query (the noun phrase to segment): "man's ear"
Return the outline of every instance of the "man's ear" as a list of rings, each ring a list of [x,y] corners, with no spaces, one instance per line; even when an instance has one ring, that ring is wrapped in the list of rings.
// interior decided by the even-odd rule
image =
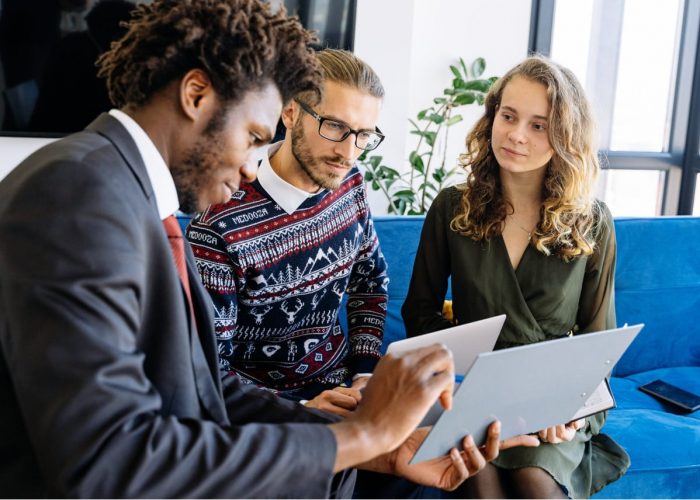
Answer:
[[[283,107],[281,116],[281,120],[287,129],[292,129],[299,115],[302,111],[297,102],[292,99]]]
[[[206,72],[200,69],[194,69],[187,72],[180,81],[179,94],[179,100],[182,111],[190,120],[197,121],[203,117],[207,119],[212,111],[212,107],[216,105],[216,95],[210,79]]]

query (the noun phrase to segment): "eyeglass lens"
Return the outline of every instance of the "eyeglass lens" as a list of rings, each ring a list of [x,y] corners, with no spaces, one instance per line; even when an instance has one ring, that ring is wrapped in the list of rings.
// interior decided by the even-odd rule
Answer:
[[[345,124],[325,119],[321,124],[319,131],[320,135],[327,139],[338,142],[343,141],[351,132],[350,128]],[[359,149],[370,150],[376,148],[381,141],[381,137],[376,133],[369,131],[360,131],[355,138],[355,144]]]

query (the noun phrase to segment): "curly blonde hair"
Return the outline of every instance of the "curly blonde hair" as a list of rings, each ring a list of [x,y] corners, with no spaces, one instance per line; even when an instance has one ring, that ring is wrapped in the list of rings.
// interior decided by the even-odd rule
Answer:
[[[538,54],[527,58],[494,83],[485,100],[485,113],[478,121],[466,138],[466,153],[460,155],[460,165],[467,170],[467,181],[458,188],[462,191],[460,211],[451,221],[451,229],[477,241],[486,240],[502,232],[507,214],[513,213],[513,207],[503,194],[499,173],[499,166],[490,147],[493,123],[506,86],[514,77],[522,77],[545,86],[549,102],[548,137],[554,153],[546,169],[543,187],[543,201],[540,212],[540,220],[532,236],[532,244],[545,255],[556,255],[567,261],[577,256],[590,255],[594,249],[593,227],[598,217],[598,204],[593,203],[592,190],[600,168],[594,137],[595,125],[590,105],[578,80],[571,71]]]

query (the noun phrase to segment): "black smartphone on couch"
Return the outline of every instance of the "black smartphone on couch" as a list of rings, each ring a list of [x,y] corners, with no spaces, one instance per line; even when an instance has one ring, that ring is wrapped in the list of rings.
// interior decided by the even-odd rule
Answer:
[[[668,383],[661,380],[654,381],[639,387],[640,390],[653,396],[662,401],[673,405],[686,412],[692,412],[700,409],[700,395],[695,394]]]

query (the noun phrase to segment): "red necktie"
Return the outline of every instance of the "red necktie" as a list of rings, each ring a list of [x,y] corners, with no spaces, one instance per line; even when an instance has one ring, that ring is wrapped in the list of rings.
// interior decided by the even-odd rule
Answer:
[[[192,301],[186,263],[185,252],[185,244],[183,234],[179,224],[175,216],[173,215],[167,217],[162,221],[171,247],[171,250],[178,273],[188,301],[190,312],[194,318]]]

